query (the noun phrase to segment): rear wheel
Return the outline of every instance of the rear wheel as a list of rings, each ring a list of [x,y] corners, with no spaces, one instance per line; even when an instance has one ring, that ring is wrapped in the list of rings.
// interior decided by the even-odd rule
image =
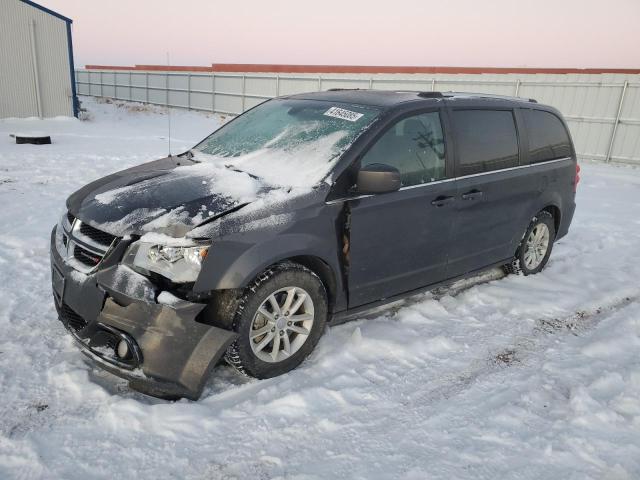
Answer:
[[[541,271],[546,265],[551,253],[556,234],[554,220],[553,216],[548,211],[541,211],[532,219],[527,229],[513,261],[504,267],[507,273],[512,273],[528,275],[535,274]]]
[[[234,330],[239,334],[238,338],[228,349],[225,356],[226,360],[240,372],[258,378],[268,378],[288,372],[299,365],[313,350],[324,330],[327,314],[327,296],[322,282],[312,271],[300,265],[287,262],[270,268],[258,277],[245,291],[240,300],[237,312],[234,319]]]

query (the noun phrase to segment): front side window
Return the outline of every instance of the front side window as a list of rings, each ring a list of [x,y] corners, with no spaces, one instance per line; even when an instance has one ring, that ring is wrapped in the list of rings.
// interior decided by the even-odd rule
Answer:
[[[365,155],[362,159],[362,166],[373,164],[385,164],[395,167],[400,173],[402,186],[410,186],[435,181],[445,177],[445,148],[443,132],[438,112],[429,112],[402,119],[389,128]]]
[[[568,157],[572,155],[572,151],[570,139],[564,126],[558,117],[549,112],[538,110],[525,110],[525,115],[529,141],[529,159],[530,163],[536,163]]]
[[[380,110],[373,107],[312,100],[292,99],[278,99],[265,102],[221,127],[195,147],[192,151],[196,160],[246,172],[272,185],[291,186],[311,186],[322,180],[329,172],[340,156],[377,117]]]
[[[513,113],[509,110],[458,110],[453,112],[453,116],[458,153],[460,176],[485,172],[518,166],[519,162],[517,133]]]

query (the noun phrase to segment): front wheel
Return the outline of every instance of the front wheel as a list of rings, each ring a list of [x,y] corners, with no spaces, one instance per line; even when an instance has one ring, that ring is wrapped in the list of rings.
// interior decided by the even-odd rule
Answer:
[[[523,238],[512,263],[505,266],[506,272],[527,275],[535,274],[541,271],[546,265],[551,253],[556,234],[554,220],[553,216],[548,211],[541,211],[532,219]]]
[[[327,316],[327,296],[324,286],[318,276],[308,269],[298,264],[286,262],[270,268],[264,272],[246,289],[239,302],[234,321],[234,329],[238,334],[238,338],[228,349],[225,356],[228,363],[244,374],[258,378],[270,378],[287,372],[295,368],[311,353],[323,332]]]

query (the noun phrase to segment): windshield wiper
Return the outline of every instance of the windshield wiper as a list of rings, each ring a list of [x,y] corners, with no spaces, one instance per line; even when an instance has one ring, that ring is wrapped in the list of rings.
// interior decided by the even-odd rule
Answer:
[[[195,155],[193,151],[192,150],[188,150],[184,152],[176,156],[180,158],[185,158],[196,163],[200,163],[200,161],[194,159]]]
[[[238,168],[231,164],[225,164],[224,167],[230,170],[240,173],[244,173],[251,177],[252,178],[258,180],[261,178],[253,174],[242,170]]]

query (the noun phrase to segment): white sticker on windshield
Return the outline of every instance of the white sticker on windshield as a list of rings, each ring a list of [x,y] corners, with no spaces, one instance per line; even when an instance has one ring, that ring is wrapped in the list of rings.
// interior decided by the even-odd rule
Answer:
[[[332,107],[324,113],[325,116],[329,116],[331,117],[338,118],[352,122],[359,120],[363,115],[363,114],[356,112],[337,107]]]

